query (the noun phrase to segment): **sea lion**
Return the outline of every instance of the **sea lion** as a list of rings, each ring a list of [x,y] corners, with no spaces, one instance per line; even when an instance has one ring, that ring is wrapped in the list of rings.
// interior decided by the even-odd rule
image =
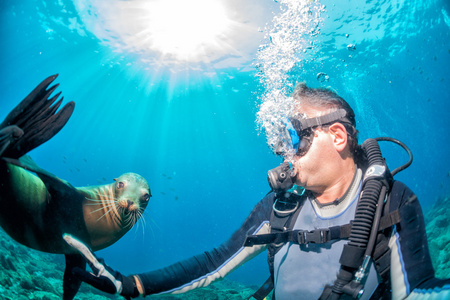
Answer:
[[[81,282],[73,276],[71,271],[73,267],[85,268],[85,260],[63,241],[63,234],[67,233],[76,236],[96,251],[109,246],[117,241],[138,221],[146,207],[151,196],[149,186],[146,180],[138,174],[126,173],[117,178],[115,182],[107,185],[77,188],[36,165],[26,153],[51,138],[66,124],[74,109],[74,103],[70,102],[56,112],[63,99],[52,105],[61,93],[49,99],[48,98],[57,86],[47,89],[57,75],[48,78],[35,88],[6,118],[0,125],[0,226],[14,239],[20,243],[34,249],[50,253],[65,254],[66,266],[63,285],[64,299],[73,299],[79,288]]]

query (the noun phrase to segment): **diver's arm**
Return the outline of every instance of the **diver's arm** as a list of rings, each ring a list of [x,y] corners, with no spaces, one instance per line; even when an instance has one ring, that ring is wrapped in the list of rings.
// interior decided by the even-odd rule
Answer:
[[[450,279],[444,280],[439,280],[434,277],[434,271],[429,252],[424,220],[421,208],[419,202],[413,192],[400,182],[395,182],[391,194],[391,210],[399,207],[401,222],[394,231],[390,240],[389,244],[391,251],[391,271],[392,299],[450,299]]]
[[[75,275],[77,279],[83,281],[104,292],[114,294],[119,294],[123,296],[127,299],[137,297],[140,295],[136,279],[131,276],[126,277],[106,265],[102,259],[98,259],[89,247],[79,239],[66,232],[63,237],[67,244],[77,251],[82,256],[92,269],[92,272],[88,272],[83,268],[75,267],[70,271]],[[74,280],[73,284],[77,284]]]
[[[247,261],[260,253],[266,249],[266,245],[249,247],[243,247],[244,241],[247,235],[252,234],[265,233],[269,233],[269,222],[271,210],[273,203],[273,195],[269,194],[255,206],[252,212],[240,228],[234,233],[230,239],[220,246],[209,251],[191,258],[174,264],[165,268],[141,274],[134,275],[138,289],[141,285],[144,290],[144,295],[164,293],[182,293],[199,287],[203,287],[218,279],[221,279]]]

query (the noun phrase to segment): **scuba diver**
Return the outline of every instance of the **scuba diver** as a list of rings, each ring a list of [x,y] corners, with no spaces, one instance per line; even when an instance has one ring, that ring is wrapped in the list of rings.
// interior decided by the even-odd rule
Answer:
[[[418,199],[412,191],[402,183],[393,179],[393,175],[405,168],[412,162],[412,156],[407,164],[390,172],[379,149],[378,140],[387,140],[395,142],[410,152],[401,142],[389,138],[369,139],[360,146],[357,137],[355,114],[347,102],[331,90],[322,88],[309,88],[303,82],[296,86],[291,98],[294,102],[295,112],[280,124],[279,141],[274,147],[274,151],[285,158],[285,163],[269,171],[268,176],[272,190],[255,207],[241,226],[228,240],[218,247],[191,258],[157,270],[125,276],[98,260],[90,250],[75,237],[67,235],[63,238],[83,255],[92,269],[92,273],[74,268],[73,273],[82,280],[103,291],[121,295],[128,299],[140,296],[187,292],[193,289],[206,286],[216,280],[221,279],[246,262],[267,249],[271,277],[248,299],[264,299],[273,289],[273,299],[407,299],[450,299],[450,279],[444,280],[435,278],[428,247],[423,216]]]

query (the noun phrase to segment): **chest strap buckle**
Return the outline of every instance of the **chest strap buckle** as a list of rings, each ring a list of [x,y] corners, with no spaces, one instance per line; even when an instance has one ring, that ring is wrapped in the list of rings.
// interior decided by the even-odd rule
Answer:
[[[330,241],[330,230],[328,229],[318,229],[310,231],[305,230],[301,230],[297,231],[297,241],[295,241],[299,244],[306,244],[311,243],[318,244],[322,244],[327,242]]]

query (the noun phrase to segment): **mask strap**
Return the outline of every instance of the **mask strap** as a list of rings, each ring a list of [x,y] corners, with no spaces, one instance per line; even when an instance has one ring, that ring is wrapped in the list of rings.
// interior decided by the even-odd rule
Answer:
[[[307,128],[311,128],[316,126],[320,126],[324,124],[330,123],[341,119],[345,117],[347,113],[344,109],[338,109],[338,110],[329,114],[322,116],[305,119],[301,119],[299,120],[301,124],[302,130],[306,129]]]

